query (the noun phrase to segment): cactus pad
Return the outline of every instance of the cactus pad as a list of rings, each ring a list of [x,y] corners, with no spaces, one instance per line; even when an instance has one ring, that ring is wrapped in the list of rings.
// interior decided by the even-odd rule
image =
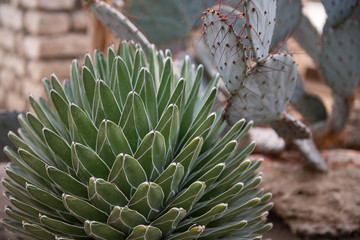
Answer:
[[[192,26],[190,21],[184,21],[187,17],[185,10],[179,0],[148,0],[144,1],[130,0],[126,0],[124,7],[124,13],[132,17],[131,18],[147,36],[151,42],[159,44],[171,42],[175,39],[180,39],[187,35]]]
[[[329,29],[325,34],[324,32],[322,50],[320,58],[320,68],[327,84],[332,88],[333,92],[345,98],[352,98],[359,83],[360,79],[360,70],[359,66],[360,58],[360,43],[359,39],[360,33],[360,22],[354,19],[349,19],[342,25],[335,29]]]
[[[266,62],[262,65],[255,66],[250,72],[244,83],[243,87],[239,89],[237,94],[232,95],[228,100],[228,104],[225,115],[228,121],[232,124],[244,117],[248,120],[254,120],[255,125],[275,120],[281,119],[295,87],[296,81],[297,67],[292,57],[286,54],[276,54],[276,55],[269,57]]]
[[[122,14],[110,5],[104,2],[97,1],[90,3],[90,9],[95,15],[105,26],[109,28],[112,33],[121,39],[128,40],[132,40],[136,42],[139,42],[144,45],[150,45],[150,43],[147,39],[137,28],[137,27]]]
[[[356,7],[356,6],[359,1],[360,0],[322,0],[322,2],[325,8],[328,17],[327,20],[326,24],[325,29],[329,26],[338,25],[344,21],[346,20],[346,19],[351,13],[354,7]]]
[[[259,0],[248,0],[244,6],[245,8],[245,18],[247,23],[246,26],[248,32],[249,40],[254,52],[253,60],[256,62],[260,62],[264,60],[268,55],[269,49],[271,42],[275,25],[276,19],[276,0],[265,0],[267,1]]]
[[[274,33],[272,37],[271,44],[272,49],[276,49],[282,42],[286,41],[289,36],[294,32],[300,23],[302,15],[302,9],[301,0],[277,0],[276,19],[276,25],[274,31]]]
[[[305,139],[310,137],[311,135],[311,131],[301,122],[293,118],[290,114],[286,113],[285,113],[281,119],[273,121],[270,124],[271,126],[276,132],[279,136],[285,139]]]
[[[210,49],[210,53],[214,58],[214,62],[228,89],[231,93],[235,93],[241,86],[247,74],[248,65],[247,60],[246,51],[239,38],[234,31],[234,29],[225,16],[214,10],[208,10],[204,17],[204,34],[207,40],[208,45]]]
[[[307,16],[303,16],[303,17],[296,31],[294,32],[293,37],[314,61],[318,66],[319,63],[320,51],[320,47],[321,43],[320,36],[317,30],[311,22]]]

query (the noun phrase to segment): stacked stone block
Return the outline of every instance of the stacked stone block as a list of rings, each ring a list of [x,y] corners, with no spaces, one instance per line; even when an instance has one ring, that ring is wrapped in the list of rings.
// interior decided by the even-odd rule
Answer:
[[[55,73],[59,79],[68,78],[70,64],[73,58],[77,58],[81,59],[88,49],[88,39],[86,33],[87,22],[86,13],[82,8],[80,0],[0,0],[0,109],[3,108],[13,110],[25,110],[29,108],[27,98],[30,93],[38,97],[43,95],[41,81],[43,77],[50,77],[50,73]]]

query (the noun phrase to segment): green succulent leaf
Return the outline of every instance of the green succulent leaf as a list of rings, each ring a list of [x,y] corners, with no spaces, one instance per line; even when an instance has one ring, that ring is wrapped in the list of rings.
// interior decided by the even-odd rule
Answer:
[[[128,237],[128,239],[135,239],[154,240],[160,240],[162,236],[162,232],[158,228],[151,226],[139,225],[135,227],[132,232]]]
[[[89,203],[85,201],[70,195],[65,194],[64,193],[62,197],[64,206],[77,218],[82,222],[84,222],[87,220],[95,221],[106,222],[106,221],[108,217],[106,213],[95,207]]]
[[[166,236],[172,232],[173,232],[175,228],[176,228],[180,221],[186,217],[186,212],[184,209],[180,208],[173,208],[152,222],[152,226],[159,228],[164,236]]]
[[[113,210],[109,216],[108,221],[107,221],[109,225],[122,232],[126,234],[130,234],[133,229],[134,228],[139,225],[146,224],[147,222],[146,218],[138,212],[127,207],[120,207],[116,206]]]
[[[124,193],[123,193],[113,184],[106,181],[102,179],[92,177],[89,182],[88,190],[89,200],[94,203],[95,206],[100,209],[106,212],[110,213],[115,206],[125,206],[128,202],[128,200]]]
[[[86,237],[86,234],[83,226],[71,224],[55,219],[49,217],[44,215],[40,215],[39,217],[40,221],[44,226],[57,232],[64,233],[64,234],[69,233],[71,233],[72,236],[79,237]]]
[[[170,240],[187,240],[198,239],[198,237],[202,234],[205,229],[205,226],[196,226],[184,232],[172,235],[165,239]]]
[[[129,208],[135,210],[144,216],[149,220],[153,219],[160,211],[162,207],[164,196],[164,194],[161,188],[158,184],[145,182],[139,185],[136,191],[130,200],[128,204]]]
[[[135,192],[138,186],[142,183],[147,181],[146,173],[138,161],[129,155],[123,154],[118,155],[110,172],[108,177],[108,181],[115,184],[128,198]]]
[[[86,221],[84,224],[84,229],[87,234],[95,239],[104,240],[104,239],[108,240],[115,239],[120,239],[118,240],[126,239],[126,236],[122,233],[120,232],[108,225],[100,222],[94,221]]]

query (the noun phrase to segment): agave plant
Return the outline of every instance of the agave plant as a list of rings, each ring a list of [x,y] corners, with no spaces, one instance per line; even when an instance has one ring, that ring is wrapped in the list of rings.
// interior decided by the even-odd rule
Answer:
[[[265,224],[267,212],[273,205],[269,201],[272,195],[258,188],[262,176],[256,172],[262,162],[245,159],[255,146],[253,142],[239,148],[238,142],[248,131],[252,124],[241,120],[225,133],[221,112],[210,113],[216,94],[216,76],[203,93],[199,92],[203,69],[200,65],[196,70],[187,57],[179,74],[174,73],[170,51],[158,51],[150,45],[145,53],[139,46],[132,43],[122,42],[117,53],[110,47],[106,55],[96,51],[93,63],[89,55],[85,56],[84,66],[79,70],[76,60],[71,66],[71,80],[62,86],[54,75],[43,81],[50,106],[42,99],[36,100],[30,96],[30,103],[35,113],[22,114],[18,118],[22,128],[16,134],[10,131],[9,138],[18,148],[16,152],[6,146],[5,152],[12,161],[5,169],[10,179],[4,179],[3,183],[7,190],[4,195],[13,205],[5,207],[5,211],[11,219],[2,219],[2,223],[9,231],[27,239],[173,239],[260,239],[262,233],[270,229],[272,224]]]

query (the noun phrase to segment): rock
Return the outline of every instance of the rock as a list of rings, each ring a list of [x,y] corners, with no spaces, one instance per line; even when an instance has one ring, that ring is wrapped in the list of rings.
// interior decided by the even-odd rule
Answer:
[[[0,7],[0,21],[4,27],[9,28],[15,30],[22,30],[23,28],[23,15],[22,11],[18,8],[14,7],[15,6],[5,4],[1,4]]]
[[[46,0],[21,0],[21,5],[27,8],[36,9],[55,10],[69,10],[74,8],[76,1],[77,0],[50,0],[52,1]]]
[[[65,33],[69,31],[71,26],[71,22],[70,15],[65,12],[50,12],[31,10],[33,11],[28,11],[25,15],[25,27],[28,32],[35,35],[38,34],[54,34]]]
[[[64,35],[56,36],[58,35],[50,36],[29,36],[25,37],[24,42],[24,48],[26,56],[32,59],[51,58],[70,57],[74,57],[85,54],[88,48],[88,39],[86,34],[76,33],[72,33]]]
[[[279,216],[288,224],[292,232],[298,235],[309,236],[324,236],[328,236],[340,238],[360,231],[360,152],[351,150],[328,150],[322,152],[322,155],[329,165],[329,169],[327,173],[316,173],[303,169],[301,164],[287,164],[266,160],[263,166],[263,186],[265,190],[273,193],[273,200],[275,204],[273,210]],[[292,161],[299,157],[293,156]]]
[[[260,153],[271,154],[277,154],[284,150],[285,146],[285,142],[283,138],[279,137],[275,131],[271,128],[267,128],[255,127],[250,130],[249,134],[252,141],[256,141],[256,147],[255,151]]]
[[[87,16],[85,11],[83,9],[81,10],[75,11],[71,14],[72,28],[77,31],[86,31],[87,26],[88,22]]]
[[[56,60],[45,60],[29,61],[27,69],[31,78],[31,80],[37,83],[41,82],[42,78],[46,77],[49,78],[52,73],[55,73],[58,78],[61,79],[65,78],[69,78],[69,71],[72,60],[70,59],[58,60],[54,59]]]

